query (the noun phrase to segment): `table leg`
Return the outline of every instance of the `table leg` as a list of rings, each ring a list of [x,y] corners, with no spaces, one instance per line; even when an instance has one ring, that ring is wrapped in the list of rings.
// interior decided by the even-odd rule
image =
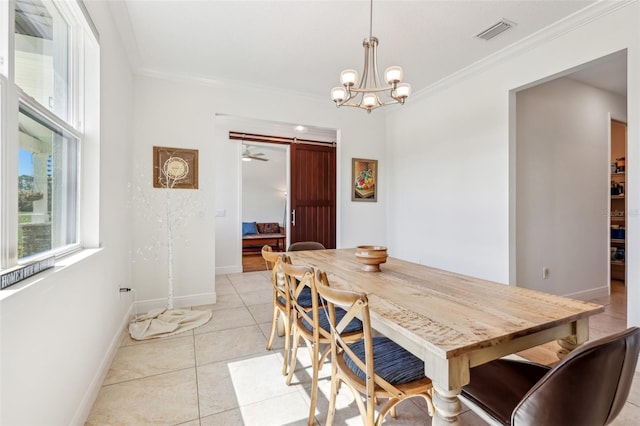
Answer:
[[[461,392],[461,388],[450,390],[444,390],[436,385],[433,386],[433,400],[435,411],[432,423],[433,426],[456,425],[456,426],[460,425],[459,419],[458,417],[462,411],[462,406],[458,396]]]
[[[580,345],[577,341],[577,336],[569,336],[563,339],[558,339],[557,342],[560,346],[560,349],[556,353],[558,358],[561,360],[569,354],[572,350],[576,348]]]

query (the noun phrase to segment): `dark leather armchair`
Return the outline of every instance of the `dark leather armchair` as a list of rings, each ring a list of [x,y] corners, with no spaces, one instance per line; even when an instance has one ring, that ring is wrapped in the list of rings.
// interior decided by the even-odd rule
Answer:
[[[624,331],[583,345],[573,351],[553,368],[530,363],[503,359],[496,360],[471,369],[470,383],[462,389],[462,399],[475,411],[485,414],[485,419],[499,425],[564,426],[603,426],[612,422],[624,406],[629,393],[640,349],[640,328],[633,327]]]

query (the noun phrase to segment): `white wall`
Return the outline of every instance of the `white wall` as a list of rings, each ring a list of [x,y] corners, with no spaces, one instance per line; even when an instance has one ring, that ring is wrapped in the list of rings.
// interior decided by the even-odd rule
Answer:
[[[287,186],[287,147],[278,145],[273,147],[255,145],[250,148],[251,154],[260,153],[266,154],[262,157],[270,161],[253,160],[249,162],[241,161],[242,173],[242,222],[276,222],[283,226],[285,218],[285,209]],[[228,142],[238,144],[239,141]]]
[[[8,425],[63,425],[84,423],[120,339],[123,325],[132,302],[131,295],[120,295],[118,287],[130,285],[130,229],[127,183],[130,177],[133,81],[131,72],[105,2],[85,2],[101,34],[101,92],[100,106],[101,128],[88,128],[88,132],[100,131],[100,150],[101,166],[93,163],[92,172],[100,172],[100,211],[95,216],[100,218],[100,251],[65,268],[61,266],[3,292],[3,299],[0,303],[1,381],[0,423]]]
[[[215,113],[261,120],[289,123],[297,123],[324,128],[339,129],[341,136],[338,145],[338,173],[340,197],[338,207],[338,245],[343,247],[368,242],[386,244],[386,213],[384,196],[376,203],[364,203],[367,207],[351,202],[348,190],[352,157],[377,158],[381,160],[380,169],[382,177],[384,172],[384,119],[382,115],[367,114],[360,110],[338,109],[328,100],[211,84],[167,80],[151,76],[136,77],[135,137],[134,156],[137,160],[133,185],[141,189],[143,198],[152,192],[149,176],[141,176],[150,169],[152,145],[194,148],[200,151],[200,190],[194,192],[202,213],[185,225],[181,234],[189,238],[175,250],[181,255],[175,264],[175,294],[187,304],[214,299],[214,274],[241,271],[241,150],[236,143],[229,143],[228,132],[234,129],[215,123]],[[160,301],[166,297],[165,279],[166,256],[159,252],[157,259],[137,253],[162,226],[139,217],[135,223],[134,243],[135,247],[134,282],[140,301]],[[216,210],[225,210],[225,217],[214,217]],[[157,117],[171,117],[161,121]],[[362,235],[366,235],[367,241],[362,241]]]
[[[610,252],[608,247],[610,187],[609,115],[626,122],[626,98],[565,78],[560,78],[517,93],[516,178],[516,216],[517,284],[521,286],[551,293],[558,293],[588,300],[609,294],[608,273]],[[543,279],[542,271],[545,266],[549,271],[548,279]]]
[[[515,200],[515,185],[510,179],[510,91],[520,88],[608,54],[628,48],[629,151],[627,155],[630,169],[626,185],[640,186],[640,171],[633,171],[631,166],[640,160],[638,124],[640,116],[640,65],[638,61],[638,3],[634,2],[594,20],[584,21],[572,28],[565,27],[553,37],[539,44],[528,41],[526,47],[515,55],[490,58],[476,68],[411,99],[401,110],[389,115],[387,128],[389,188],[387,232],[390,249],[398,256],[445,269],[506,283],[510,281],[510,225],[513,220],[510,202]],[[640,282],[640,264],[628,266],[629,298],[631,304],[640,302],[640,289],[634,283]],[[639,252],[640,239],[628,242],[627,255],[630,260]],[[628,207],[638,209],[640,202],[640,193],[629,190]],[[627,233],[637,236],[639,224],[637,216],[629,219]],[[629,323],[640,324],[640,315],[629,309]],[[560,283],[556,292],[565,293]]]

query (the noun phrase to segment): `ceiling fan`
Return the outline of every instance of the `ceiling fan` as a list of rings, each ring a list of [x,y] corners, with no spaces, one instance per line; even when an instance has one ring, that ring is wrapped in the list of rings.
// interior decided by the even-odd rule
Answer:
[[[249,146],[243,144],[243,148],[242,160],[245,161],[257,160],[262,161],[270,161],[266,158],[263,158],[264,154],[262,153],[253,153],[249,150]]]

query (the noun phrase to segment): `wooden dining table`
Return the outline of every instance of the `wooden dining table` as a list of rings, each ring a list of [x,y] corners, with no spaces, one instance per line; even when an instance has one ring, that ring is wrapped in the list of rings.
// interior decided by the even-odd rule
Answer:
[[[373,328],[425,361],[425,375],[432,380],[434,392],[433,397],[435,409],[433,425],[458,425],[462,407],[459,397],[462,387],[470,382],[470,368],[486,362],[555,340],[560,344],[559,358],[589,339],[589,317],[604,310],[604,306],[511,285],[507,285],[455,273],[389,257],[378,272],[364,272],[355,255],[355,248],[288,252],[293,263],[308,265],[326,272],[331,286],[365,293],[368,298]]]

